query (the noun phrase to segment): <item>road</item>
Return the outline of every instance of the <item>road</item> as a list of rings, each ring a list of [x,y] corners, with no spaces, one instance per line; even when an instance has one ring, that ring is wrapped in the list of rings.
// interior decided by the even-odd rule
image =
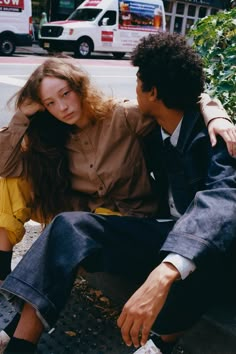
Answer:
[[[135,98],[136,73],[137,69],[132,66],[129,60],[113,60],[109,57],[103,57],[100,56],[89,59],[70,59],[77,65],[81,65],[88,73],[95,84],[106,94],[120,97]],[[39,51],[38,55],[32,52],[23,51],[11,57],[0,57],[0,127],[1,127],[7,124],[12,115],[12,109],[10,110],[7,106],[7,102],[11,96],[15,94],[20,87],[24,84],[27,78],[38,65],[48,58],[46,52]]]

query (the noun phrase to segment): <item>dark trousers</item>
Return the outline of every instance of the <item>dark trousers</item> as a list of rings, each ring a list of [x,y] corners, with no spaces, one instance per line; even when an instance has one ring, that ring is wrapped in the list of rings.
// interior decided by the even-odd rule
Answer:
[[[154,219],[129,217],[105,216],[84,212],[69,212],[59,214],[36,241],[15,269],[7,278],[2,286],[3,293],[15,300],[23,299],[33,305],[38,311],[46,326],[51,327],[58,318],[68,299],[80,264],[89,272],[104,271],[139,279],[143,282],[148,275],[161,261],[159,250],[175,222],[159,222]],[[173,285],[166,303],[155,323],[154,330],[161,334],[167,334],[186,329],[194,323],[203,313],[212,299],[213,285],[215,284],[213,275],[209,275],[209,270],[196,271],[184,281],[178,281]]]

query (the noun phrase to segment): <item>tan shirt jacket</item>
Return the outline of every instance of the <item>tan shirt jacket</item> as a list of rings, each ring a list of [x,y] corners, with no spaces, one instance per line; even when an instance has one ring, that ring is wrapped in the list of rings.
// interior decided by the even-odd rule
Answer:
[[[158,202],[152,191],[142,151],[138,137],[146,134],[152,130],[156,124],[152,118],[143,117],[139,112],[136,101],[118,102],[110,117],[91,124],[76,134],[72,135],[67,145],[69,157],[73,189],[86,195],[88,208],[92,211],[99,207],[109,208],[114,211],[118,211],[125,215],[144,216],[154,216],[158,208]],[[8,127],[0,130],[0,177],[17,177],[23,175],[23,167],[21,151],[21,144],[30,122],[21,112],[17,112],[13,117]],[[228,118],[227,114],[219,103],[212,100],[205,94],[201,101],[201,107],[207,124],[211,119],[218,117]]]

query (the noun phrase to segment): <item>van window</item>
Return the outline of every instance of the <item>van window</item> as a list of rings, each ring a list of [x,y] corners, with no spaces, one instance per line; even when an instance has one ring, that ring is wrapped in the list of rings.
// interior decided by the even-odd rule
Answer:
[[[116,23],[117,12],[115,11],[106,11],[105,14],[104,14],[99,22],[100,26],[101,25],[104,18],[107,18],[108,20],[106,25],[108,26],[115,25]]]
[[[94,21],[98,15],[102,10],[103,9],[76,9],[68,18],[68,20],[85,21]]]

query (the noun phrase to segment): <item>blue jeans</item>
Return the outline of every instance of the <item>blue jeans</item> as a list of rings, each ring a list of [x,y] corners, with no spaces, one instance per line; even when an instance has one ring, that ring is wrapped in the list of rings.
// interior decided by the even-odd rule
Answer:
[[[44,231],[11,274],[6,278],[1,290],[9,297],[17,300],[22,299],[30,303],[36,308],[46,327],[50,328],[58,318],[69,297],[80,264],[89,272],[98,271],[104,271],[144,280],[147,276],[161,261],[159,251],[166,237],[174,225],[174,221],[166,222],[158,222],[154,219],[116,216],[105,216],[84,212],[66,212],[58,215]],[[196,271],[184,281],[177,281],[172,288],[166,304],[158,317],[154,327],[157,332],[166,334],[185,329],[192,325],[204,312],[211,298],[208,294],[213,289],[212,282],[214,277],[209,277],[208,271]]]

